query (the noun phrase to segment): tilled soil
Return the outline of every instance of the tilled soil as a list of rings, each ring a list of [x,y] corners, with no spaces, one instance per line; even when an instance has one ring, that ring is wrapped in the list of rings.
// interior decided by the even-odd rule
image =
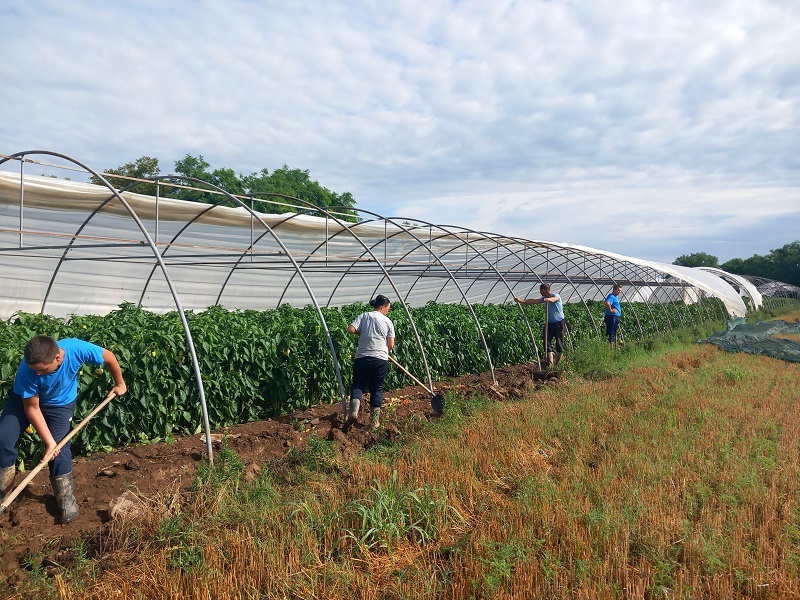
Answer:
[[[143,499],[168,490],[188,490],[194,480],[197,467],[207,457],[205,435],[177,438],[172,444],[163,443],[131,446],[111,453],[74,459],[75,494],[80,510],[78,519],[66,526],[57,523],[58,510],[45,468],[26,488],[0,517],[2,579],[12,584],[25,577],[24,560],[27,556],[51,557],[51,563],[59,562],[58,557],[67,555],[78,539],[98,532],[112,521],[111,504],[129,490]],[[234,450],[248,466],[258,467],[270,461],[279,460],[292,448],[302,449],[312,433],[320,438],[335,441],[339,451],[345,455],[362,451],[377,441],[379,436],[366,431],[370,412],[363,407],[358,422],[347,428],[341,422],[342,404],[321,404],[304,411],[220,430],[211,436],[217,450],[224,435],[228,447]],[[501,401],[521,396],[530,387],[556,378],[555,374],[544,375],[532,364],[495,369],[495,385],[489,373],[470,375],[434,384],[434,392],[445,394],[455,387],[460,396],[481,395]],[[409,417],[437,418],[430,405],[431,394],[420,386],[386,392],[384,402],[386,416],[380,434],[392,439],[398,435]],[[22,481],[23,475],[18,473],[15,486]]]

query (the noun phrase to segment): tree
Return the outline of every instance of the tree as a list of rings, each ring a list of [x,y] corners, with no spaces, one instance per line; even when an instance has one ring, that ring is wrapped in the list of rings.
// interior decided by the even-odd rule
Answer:
[[[156,191],[156,187],[154,184],[135,181],[137,179],[152,179],[160,174],[159,159],[146,156],[142,157],[119,167],[105,170],[105,174],[115,174],[134,179],[125,179],[108,176],[105,177],[110,184],[118,189],[129,189],[134,192],[150,195],[155,195]],[[92,176],[90,180],[97,185],[103,185],[101,181],[98,177]]]
[[[271,173],[266,169],[246,175],[237,175],[230,167],[210,170],[211,166],[202,155],[196,157],[186,153],[184,158],[175,162],[175,173],[190,178],[215,185],[236,196],[253,195],[253,207],[257,212],[272,213],[299,212],[323,216],[321,212],[297,203],[292,208],[290,199],[282,198],[281,195],[297,198],[323,208],[334,208],[338,218],[356,223],[359,219],[354,209],[356,201],[350,192],[336,193],[322,186],[311,178],[308,170],[290,169],[286,164]],[[237,202],[222,197],[209,191],[169,187],[165,185],[159,188],[160,196],[212,204],[221,203],[227,206],[239,206]],[[159,175],[158,159],[144,156],[134,161],[106,172],[141,179],[147,179]],[[155,195],[155,185],[137,183],[132,191]],[[136,182],[110,177],[108,182],[123,190]],[[202,183],[186,181],[186,185],[202,189]],[[93,183],[100,184],[100,179],[92,178]],[[247,198],[240,198],[244,203],[248,204]]]
[[[735,274],[750,275],[773,279],[794,285],[800,286],[800,241],[795,241],[773,250],[766,257],[756,254],[746,259],[732,259],[722,264],[721,268]]]
[[[311,180],[308,170],[292,169],[285,165],[270,174],[266,168],[242,178],[243,187],[253,194],[256,200],[255,205],[257,210],[264,212],[302,212],[301,208],[294,209],[285,205],[291,201],[273,195],[274,201],[269,203],[270,194],[278,194],[295,197],[324,208],[336,208],[337,217],[350,221],[357,221],[356,213],[353,208],[357,202],[349,192],[338,194],[322,186],[316,181]],[[320,216],[323,214],[309,211]]]
[[[688,267],[710,267],[719,268],[718,257],[703,252],[691,253],[693,254],[679,256],[672,264]]]

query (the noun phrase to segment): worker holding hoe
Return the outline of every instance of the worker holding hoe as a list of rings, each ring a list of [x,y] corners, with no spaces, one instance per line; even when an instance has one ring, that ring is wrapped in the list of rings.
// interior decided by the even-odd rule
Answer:
[[[374,310],[359,315],[348,327],[348,333],[359,336],[358,348],[354,359],[352,384],[350,394],[350,404],[347,421],[350,425],[357,419],[364,391],[369,383],[371,416],[368,431],[373,432],[379,428],[385,378],[388,372],[389,352],[394,348],[395,336],[394,325],[387,315],[391,305],[388,297],[378,294],[370,303]]]
[[[548,368],[557,366],[563,354],[564,330],[564,315],[562,301],[559,295],[551,290],[549,284],[542,283],[539,288],[541,297],[524,299],[515,296],[515,301],[521,304],[546,304],[546,320],[543,330],[543,334],[546,357],[546,364]],[[550,342],[555,338],[555,354]]]
[[[78,506],[74,496],[74,485],[72,471],[71,440],[56,452],[57,445],[69,434],[76,406],[79,371],[84,363],[96,365],[107,364],[114,381],[111,393],[120,396],[126,393],[127,389],[118,360],[112,352],[94,344],[78,339],[70,338],[57,341],[48,336],[40,335],[30,339],[24,349],[24,357],[18,368],[14,383],[0,417],[0,502],[9,493],[15,474],[18,451],[16,447],[22,432],[31,424],[46,445],[42,462],[49,458],[50,479],[60,512],[60,523],[65,524],[74,521],[78,515]]]

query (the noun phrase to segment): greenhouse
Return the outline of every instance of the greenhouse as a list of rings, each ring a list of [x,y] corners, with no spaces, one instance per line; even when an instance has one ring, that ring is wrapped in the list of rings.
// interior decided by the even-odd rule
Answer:
[[[273,195],[269,202],[286,206],[282,215],[255,212],[253,196],[234,196],[226,190],[180,176],[163,176],[148,182],[134,180],[124,189],[71,181],[69,177],[103,176],[67,156],[41,150],[0,157],[0,264],[3,294],[0,298],[0,315],[5,321],[19,313],[38,313],[64,318],[80,315],[105,315],[128,303],[154,313],[175,312],[181,319],[208,430],[203,381],[205,377],[185,314],[218,306],[229,311],[261,311],[286,307],[312,307],[325,336],[338,394],[345,399],[342,365],[327,310],[365,302],[379,293],[390,296],[409,324],[409,342],[421,359],[419,376],[434,386],[429,357],[434,340],[423,334],[412,310],[432,303],[462,306],[468,313],[484,353],[484,371],[493,371],[493,355],[478,309],[485,306],[512,305],[530,351],[538,360],[541,322],[513,301],[515,297],[537,296],[539,285],[546,282],[569,305],[584,313],[589,328],[599,337],[603,314],[596,309],[615,283],[621,284],[629,316],[624,326],[630,338],[643,337],[649,331],[744,315],[762,304],[763,297],[790,291],[712,269],[693,269],[658,263],[571,244],[526,239],[448,225],[418,222],[411,216],[387,216],[356,209],[357,219],[335,209],[325,210],[294,198]],[[196,187],[209,193],[211,204],[160,197],[170,186]],[[57,178],[28,174],[44,167],[64,170]],[[135,193],[141,183],[157,183],[154,197]]]

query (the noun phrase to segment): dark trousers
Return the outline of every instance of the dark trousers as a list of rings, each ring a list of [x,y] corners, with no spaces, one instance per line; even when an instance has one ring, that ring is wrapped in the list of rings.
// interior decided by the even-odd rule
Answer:
[[[548,322],[546,326],[546,335],[543,327],[543,334],[545,345],[545,353],[553,352],[551,340],[555,339],[555,351],[560,353],[563,352],[564,338],[564,320],[556,322]]]
[[[16,446],[23,430],[27,428],[30,423],[24,411],[22,398],[11,390],[9,394],[6,404],[0,416],[0,468],[5,468],[16,464],[18,453]],[[76,400],[67,405],[61,406],[50,406],[39,404],[46,423],[54,439],[58,444],[69,432],[76,405]],[[48,463],[50,475],[54,477],[72,472],[71,440],[60,451],[57,457]]]
[[[609,343],[613,343],[616,339],[617,332],[620,320],[620,316],[612,314],[606,314],[604,318],[606,327],[606,334],[608,338]]]
[[[353,364],[353,377],[350,395],[351,399],[362,399],[364,391],[369,384],[370,397],[370,407],[375,408],[382,407],[384,383],[388,370],[388,361],[373,357],[362,357],[355,360]]]

